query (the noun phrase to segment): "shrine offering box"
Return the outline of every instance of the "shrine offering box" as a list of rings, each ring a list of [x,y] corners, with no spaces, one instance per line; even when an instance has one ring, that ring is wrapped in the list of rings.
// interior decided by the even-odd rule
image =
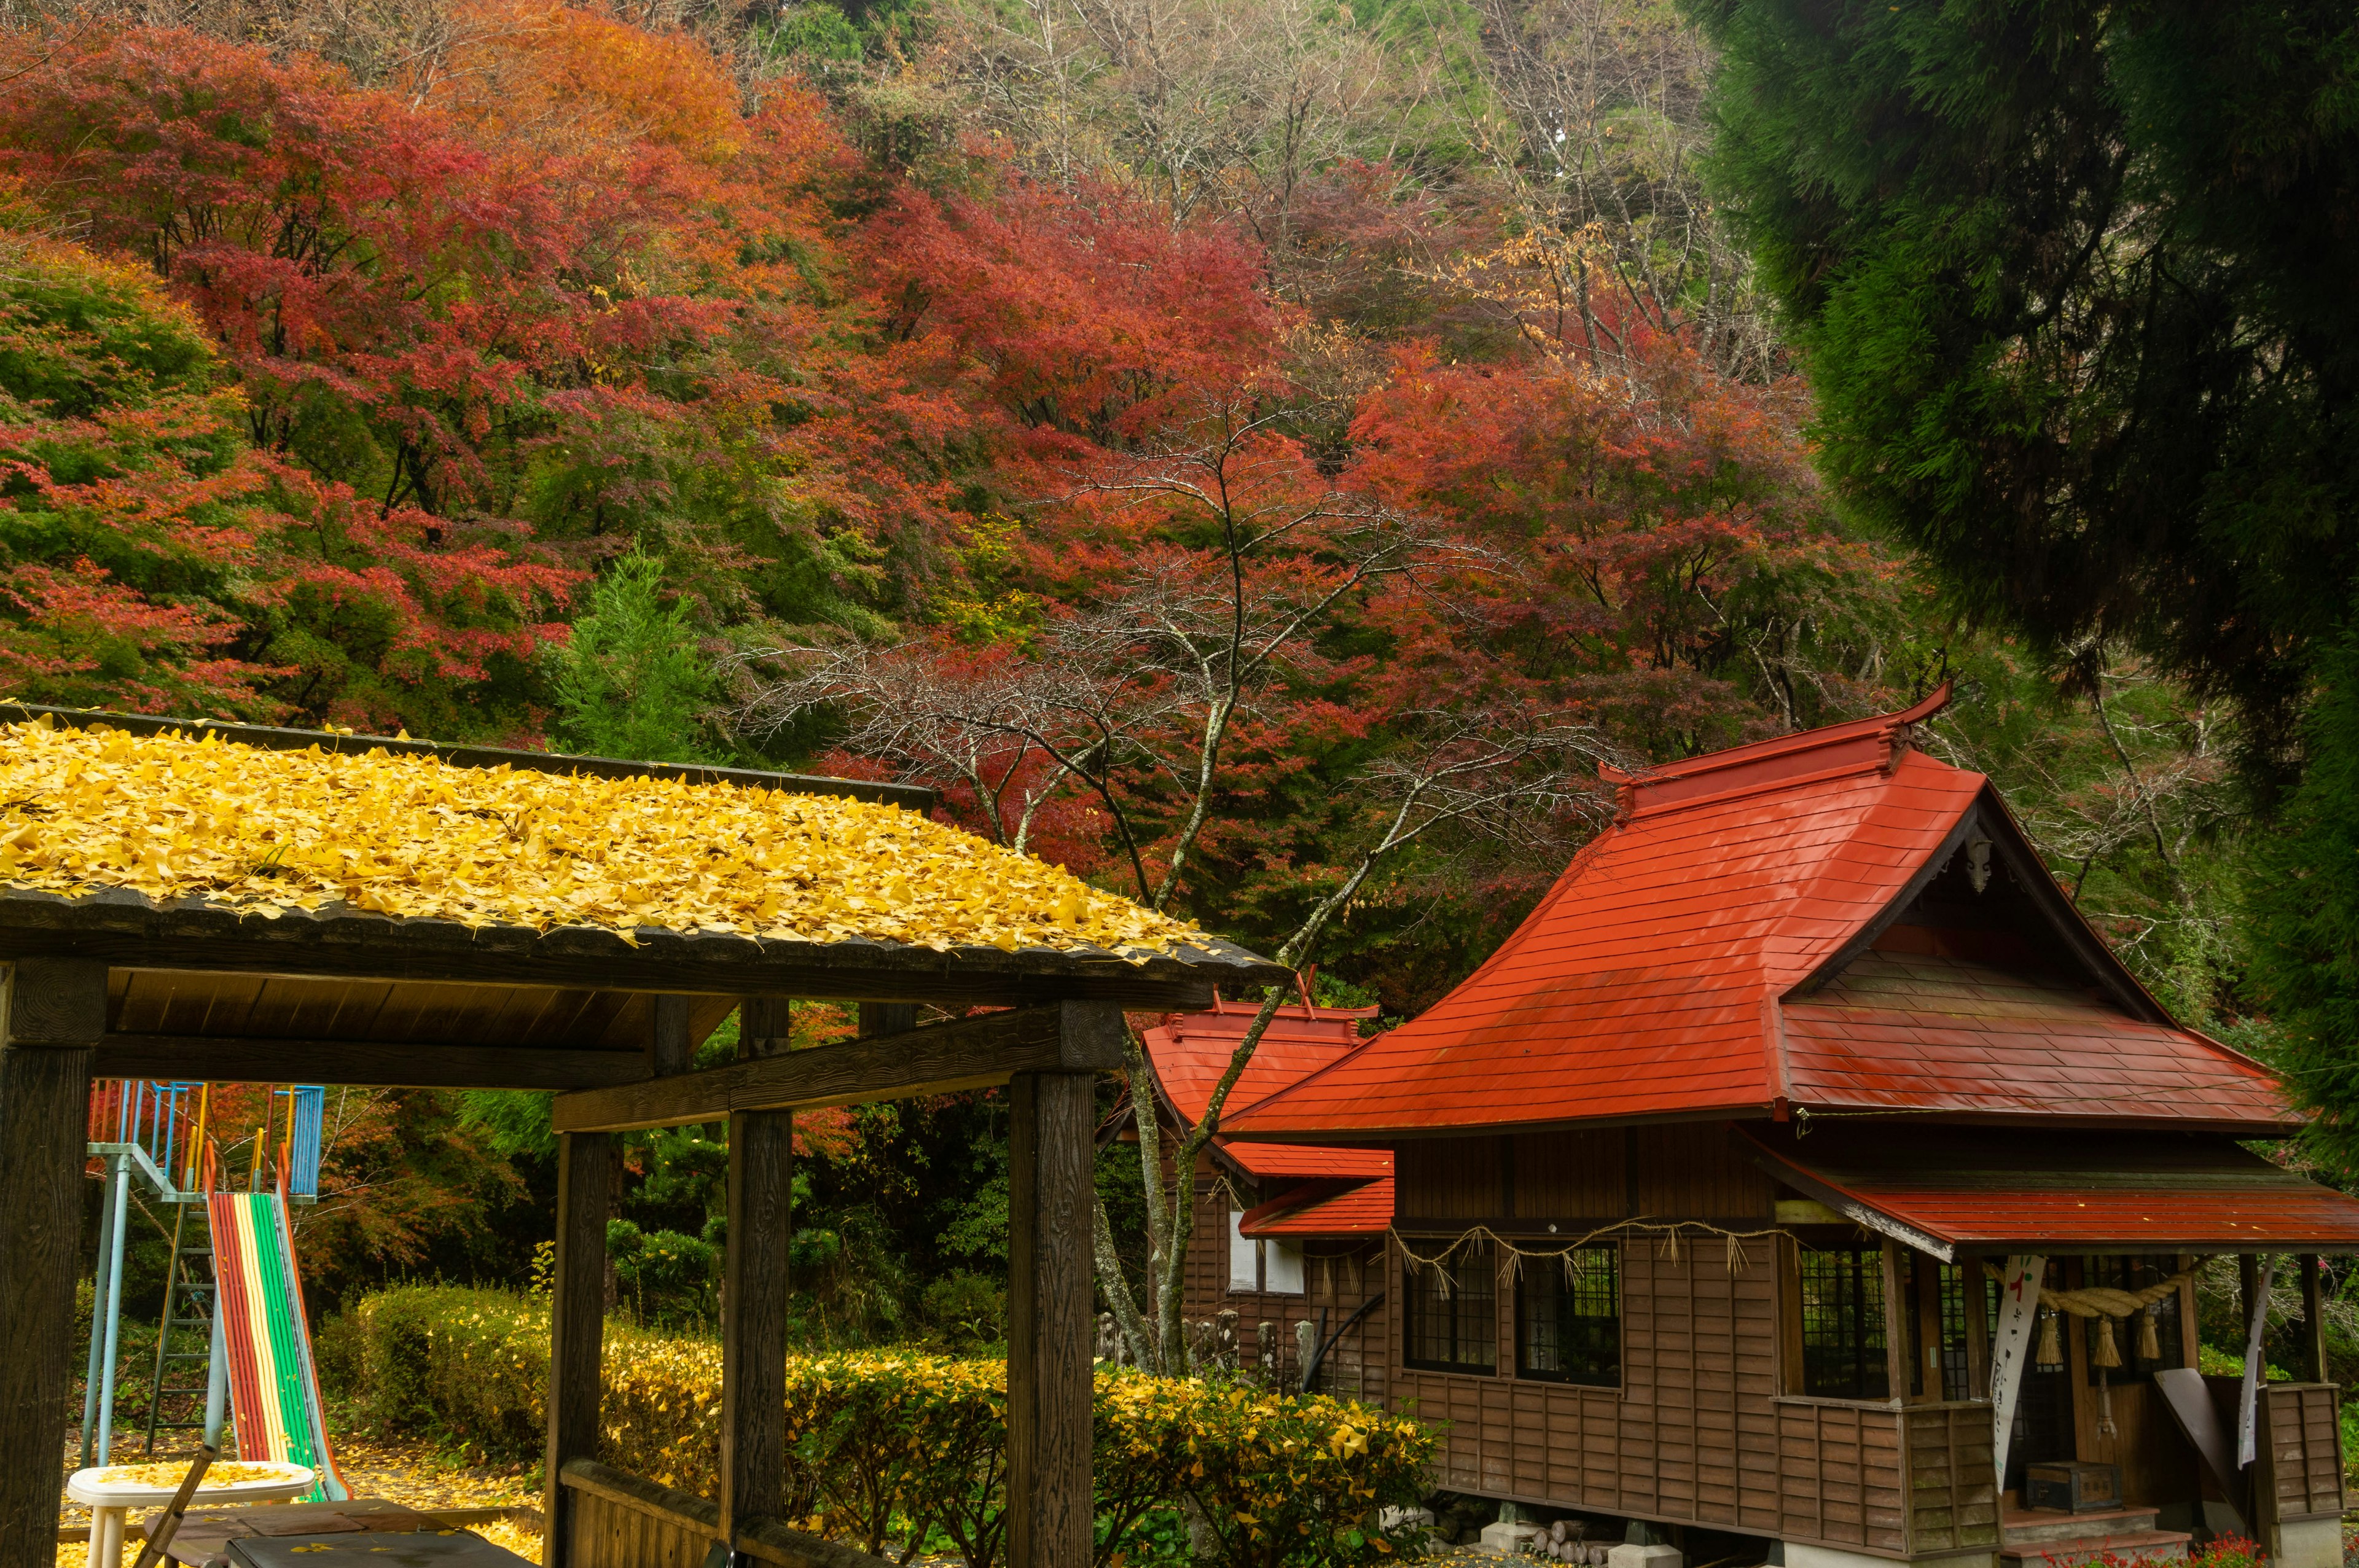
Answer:
[[[2122,1507],[2119,1465],[2111,1464],[2081,1462],[2032,1463],[2026,1466],[2024,1490],[2027,1508],[2080,1513],[2115,1510]]]

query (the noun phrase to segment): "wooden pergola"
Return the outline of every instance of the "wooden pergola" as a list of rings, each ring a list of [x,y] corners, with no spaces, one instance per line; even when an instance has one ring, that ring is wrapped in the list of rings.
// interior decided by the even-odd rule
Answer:
[[[716,1542],[762,1562],[840,1563],[852,1555],[782,1523],[792,1115],[795,1110],[1006,1084],[1011,1091],[1008,1561],[1014,1568],[1084,1568],[1091,1557],[1091,1168],[1093,1075],[1120,1065],[1123,1011],[1201,1009],[1215,993],[1284,980],[1277,966],[1213,939],[1149,957],[1082,948],[929,947],[865,940],[794,941],[701,932],[469,925],[330,908],[266,919],[195,900],[161,903],[123,888],[65,896],[0,886],[0,1411],[21,1457],[0,1471],[0,1568],[48,1568],[60,1506],[52,1435],[64,1431],[71,1386],[87,1095],[94,1076],[556,1090],[560,1184],[547,1448],[547,1563],[555,1568],[701,1563]],[[692,1498],[598,1463],[604,1238],[620,1131],[726,1119],[729,1128],[720,1496]],[[456,766],[723,783],[929,807],[929,792],[888,784],[438,746],[424,742],[0,705],[0,724],[47,715],[66,727],[204,733],[260,748],[429,753]],[[801,1052],[787,1050],[787,999],[859,1002],[860,1038]],[[693,1071],[694,1050],[734,1010],[742,1015],[737,1060]],[[919,1003],[949,1011],[949,1021],[918,1026]]]

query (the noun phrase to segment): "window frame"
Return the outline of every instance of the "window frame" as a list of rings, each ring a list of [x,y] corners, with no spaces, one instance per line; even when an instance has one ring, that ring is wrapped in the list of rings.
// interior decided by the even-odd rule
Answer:
[[[1402,1260],[1401,1359],[1404,1368],[1434,1373],[1491,1377],[1499,1376],[1497,1288],[1498,1265],[1495,1250],[1489,1242],[1459,1245],[1447,1270],[1459,1287],[1439,1299],[1450,1303],[1449,1342],[1454,1353],[1469,1345],[1467,1330],[1487,1318],[1491,1359],[1486,1363],[1421,1358],[1415,1355],[1421,1315],[1430,1307],[1422,1288],[1429,1270],[1439,1275],[1444,1266],[1422,1263],[1405,1247]],[[1474,1292],[1466,1286],[1479,1279],[1481,1305],[1474,1322],[1470,1322],[1465,1303]]]
[[[1602,1254],[1610,1269],[1612,1361],[1609,1374],[1601,1375],[1593,1365],[1578,1371],[1536,1369],[1529,1364],[1533,1346],[1533,1286],[1536,1280],[1546,1279],[1556,1284],[1551,1301],[1560,1303],[1567,1299],[1563,1283],[1564,1260],[1553,1256],[1524,1259],[1517,1281],[1515,1301],[1515,1376],[1517,1379],[1549,1382],[1566,1386],[1619,1390],[1625,1386],[1624,1272],[1621,1244],[1605,1240],[1570,1249],[1572,1254]],[[1558,1329],[1561,1339],[1563,1318],[1560,1305]],[[1557,1348],[1560,1361],[1565,1359],[1561,1342]]]
[[[1848,1403],[1889,1405],[1896,1400],[1891,1386],[1891,1310],[1884,1247],[1879,1244],[1821,1246],[1797,1242],[1788,1299],[1793,1323],[1789,1342],[1795,1359],[1786,1380],[1789,1396]],[[1814,1385],[1810,1324],[1810,1260],[1813,1255],[1847,1257],[1860,1321],[1857,1342],[1847,1354],[1857,1386],[1832,1391]],[[1871,1321],[1867,1308],[1871,1292],[1875,1305]]]

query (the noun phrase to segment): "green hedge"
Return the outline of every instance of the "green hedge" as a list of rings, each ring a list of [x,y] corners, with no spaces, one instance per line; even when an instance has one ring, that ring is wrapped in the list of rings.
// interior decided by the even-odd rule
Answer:
[[[1222,1563],[1242,1568],[1375,1563],[1407,1544],[1376,1529],[1379,1508],[1414,1505],[1423,1493],[1434,1440],[1416,1420],[1329,1397],[1287,1398],[1220,1383],[1102,1371],[1095,1380],[1093,1450],[1099,1563],[1151,1561],[1178,1552],[1178,1509],[1194,1503]],[[887,1540],[929,1540],[960,1552],[973,1568],[992,1568],[1002,1543],[1006,1363],[888,1350],[796,1357],[788,1365],[788,1493],[796,1524],[876,1552]],[[539,1458],[548,1358],[548,1308],[537,1298],[445,1288],[409,1288],[370,1297],[321,1331],[322,1374],[372,1422],[462,1444],[490,1461]],[[602,1458],[617,1466],[704,1497],[716,1493],[721,1348],[711,1340],[669,1337],[610,1323],[605,1342]]]

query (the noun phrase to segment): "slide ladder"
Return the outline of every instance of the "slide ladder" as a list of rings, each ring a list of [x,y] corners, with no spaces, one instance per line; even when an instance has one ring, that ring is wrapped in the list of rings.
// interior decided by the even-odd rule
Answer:
[[[159,1430],[202,1429],[210,1441],[217,1437],[221,1413],[210,1368],[222,1351],[216,1330],[216,1282],[207,1206],[197,1202],[174,1205],[171,1259],[168,1262],[146,1427],[147,1452],[152,1456]],[[165,1419],[168,1400],[199,1400],[189,1407],[201,1411],[201,1419]],[[183,1381],[192,1365],[195,1381]]]
[[[309,1466],[320,1472],[320,1483],[310,1496],[313,1500],[343,1500],[351,1497],[337,1469],[329,1440],[306,1319],[287,1202],[283,1193],[216,1191],[207,1200],[218,1282],[216,1316],[229,1367],[229,1387],[241,1459],[277,1459]]]

